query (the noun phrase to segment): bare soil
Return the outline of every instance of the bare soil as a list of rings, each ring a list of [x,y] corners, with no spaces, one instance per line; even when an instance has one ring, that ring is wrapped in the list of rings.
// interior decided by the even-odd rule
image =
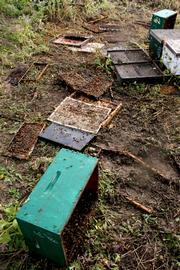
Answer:
[[[180,166],[179,139],[179,109],[180,101],[178,91],[164,90],[160,91],[161,87],[147,84],[120,85],[114,81],[112,92],[105,93],[103,97],[109,99],[113,102],[123,102],[123,109],[114,119],[109,126],[101,130],[94,141],[84,151],[91,154],[96,154],[100,152],[95,145],[102,143],[106,144],[111,143],[137,156],[150,166],[156,169],[170,181],[165,183],[161,176],[153,173],[131,158],[112,151],[103,151],[99,154],[100,164],[100,192],[95,217],[91,222],[88,233],[84,239],[85,250],[76,252],[78,266],[71,269],[82,269],[89,270],[93,269],[150,270],[177,270],[179,266],[179,209],[180,196],[178,187]],[[79,64],[84,68],[94,64],[96,56],[78,53],[72,53],[60,45],[51,44],[49,54],[34,57],[34,61],[45,61],[52,65],[38,82],[25,82],[17,86],[5,85],[1,97],[0,110],[1,118],[0,122],[1,132],[0,142],[1,146],[1,154],[0,161],[2,165],[14,175],[14,170],[21,175],[22,179],[12,184],[20,193],[19,202],[22,198],[26,198],[49,164],[44,163],[43,157],[52,158],[61,147],[39,140],[33,152],[29,161],[20,161],[4,156],[5,150],[21,123],[28,121],[46,122],[48,117],[64,98],[70,95],[69,89],[59,83],[59,73],[71,70],[75,72]],[[139,6],[131,6],[126,11],[129,16],[122,15],[123,20],[117,22],[122,28],[121,32],[103,33],[96,34],[96,41],[103,41],[110,47],[114,46],[111,41],[130,41],[146,47],[148,31],[145,26],[134,23],[142,15],[141,19],[148,23],[153,9],[148,5],[147,11],[143,13]],[[42,259],[37,259],[25,252],[19,253],[12,254],[7,252],[1,255],[2,260],[1,269],[59,269],[54,265]],[[13,202],[13,198],[9,193],[10,183],[2,182],[1,190],[3,194],[0,199],[2,204]],[[153,209],[153,213],[148,215],[130,203],[124,194],[143,205]],[[55,28],[50,25],[52,31],[49,35],[49,39],[61,32],[65,33],[66,29],[63,25],[57,24]],[[168,86],[175,87],[170,81]],[[84,32],[84,28],[80,26],[81,32]],[[178,184],[172,184],[172,180]],[[112,22],[107,19],[106,23]]]

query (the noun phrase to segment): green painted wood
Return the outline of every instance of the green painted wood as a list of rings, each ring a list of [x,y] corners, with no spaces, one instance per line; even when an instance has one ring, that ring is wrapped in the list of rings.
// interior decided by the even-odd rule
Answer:
[[[62,149],[56,156],[26,201],[18,212],[16,217],[28,245],[30,249],[63,265],[65,264],[65,257],[60,235],[68,221],[88,182],[94,170],[97,165],[98,159],[81,153],[65,149]]]
[[[151,29],[173,29],[176,20],[177,14],[177,12],[171,10],[165,9],[154,13],[153,12],[151,23]]]
[[[163,47],[163,43],[158,41],[155,37],[150,34],[149,40],[150,42],[149,41],[149,46],[150,54],[153,59],[160,60],[162,53]]]

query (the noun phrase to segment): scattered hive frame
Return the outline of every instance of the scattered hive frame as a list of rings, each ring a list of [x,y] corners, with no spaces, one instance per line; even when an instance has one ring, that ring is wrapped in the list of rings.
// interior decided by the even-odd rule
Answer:
[[[52,42],[55,44],[58,44],[70,46],[80,47],[84,45],[89,42],[92,38],[92,36],[87,36],[79,34],[65,34],[67,35],[60,36]]]
[[[99,72],[98,74],[91,74],[80,72],[75,72],[77,73],[71,72],[62,72],[58,75],[60,75],[60,80],[73,90],[75,91],[82,92],[90,96],[94,96],[94,97],[98,98],[106,92],[112,85],[112,81],[106,76],[108,75]]]
[[[19,82],[19,83],[23,81],[28,81],[28,82],[32,81],[36,81],[40,80],[43,75],[49,66],[49,65],[50,64],[46,63],[35,62],[31,65],[30,66],[20,79]],[[30,79],[27,78],[28,73],[36,66],[41,67],[40,71],[38,73],[35,77],[36,78]]]
[[[15,157],[19,159],[23,159],[27,160],[32,152],[37,141],[39,135],[42,130],[43,130],[44,124],[40,123],[23,123],[22,125],[16,134],[13,138],[8,148],[8,156]]]
[[[67,96],[49,117],[48,120],[55,123],[63,125],[69,127],[81,130],[87,132],[95,134],[97,134],[104,120],[107,118],[111,111],[111,109],[106,107],[99,106],[78,100],[68,97]]]

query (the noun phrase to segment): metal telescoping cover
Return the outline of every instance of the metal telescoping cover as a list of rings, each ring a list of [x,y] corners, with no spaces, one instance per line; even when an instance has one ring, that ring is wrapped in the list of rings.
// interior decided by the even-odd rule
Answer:
[[[155,39],[161,43],[163,43],[165,41],[175,39],[180,39],[180,29],[153,29],[151,30],[150,31],[150,35],[154,37]]]
[[[133,81],[141,81],[143,82],[147,80],[147,81],[154,80],[154,83],[157,79],[161,79],[163,78],[163,74],[159,69],[154,63],[145,63],[139,64],[141,63],[137,63],[133,64],[121,65],[116,65],[115,68],[116,72],[118,76],[118,79],[122,80]]]
[[[109,54],[112,60],[115,65],[118,64],[123,64],[140,63],[149,62],[151,61],[150,57],[142,50],[140,49],[119,49],[115,50],[108,50],[108,54]]]
[[[45,129],[40,135],[39,137],[56,143],[63,145],[76,150],[81,150],[96,136],[91,133],[86,132],[76,129],[68,127],[66,127],[62,125],[54,123],[53,123]]]

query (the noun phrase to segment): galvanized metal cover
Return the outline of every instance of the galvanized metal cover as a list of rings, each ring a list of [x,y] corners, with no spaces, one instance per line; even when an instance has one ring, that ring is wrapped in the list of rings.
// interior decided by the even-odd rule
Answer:
[[[136,64],[116,65],[115,68],[118,75],[120,79],[125,80],[134,80],[143,79],[143,80],[151,78],[157,78],[162,77],[162,73],[160,71],[156,66],[151,63],[140,63],[142,64],[136,63],[138,64]]]
[[[150,35],[152,36],[156,39],[161,43],[165,41],[170,40],[180,39],[180,29],[152,29],[154,30],[150,30]]]
[[[176,39],[178,40],[168,40],[165,45],[166,46],[177,56],[180,56],[180,39]]]
[[[107,117],[110,114],[111,110],[110,108],[99,106],[94,105],[94,103],[88,103],[68,97],[66,97],[49,117],[48,120],[55,123],[60,124],[67,127],[70,127],[84,131],[95,134],[97,134],[103,122]]]
[[[103,52],[102,50],[104,46],[105,48],[105,44],[101,43],[93,42],[89,43],[91,42],[88,43],[85,45],[79,48],[80,47],[69,47],[69,50],[77,52],[91,53],[95,53],[99,51]]]
[[[89,133],[75,129],[68,127],[63,126],[55,123],[53,123],[45,129],[40,135],[39,137],[53,142],[58,143],[60,144],[76,150],[81,150],[96,136],[91,133]]]
[[[114,64],[132,63],[142,63],[151,61],[150,57],[142,50],[140,49],[134,49],[128,50],[124,49],[126,50],[120,50],[114,51],[116,50],[110,51],[108,51],[109,54]]]
[[[173,16],[177,14],[177,12],[172,10],[166,9],[162,9],[164,10],[161,10],[157,12],[153,13],[153,15],[164,18],[167,18]]]

